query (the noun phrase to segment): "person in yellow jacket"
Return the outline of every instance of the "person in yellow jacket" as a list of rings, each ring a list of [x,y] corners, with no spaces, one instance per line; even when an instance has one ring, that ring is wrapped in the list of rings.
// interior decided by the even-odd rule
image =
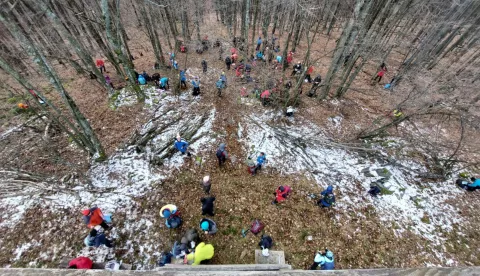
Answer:
[[[211,259],[214,255],[214,249],[213,245],[209,244],[204,244],[206,243],[202,242],[196,246],[195,251],[194,253],[191,253],[187,255],[187,260],[189,261],[193,261],[192,265],[199,265],[202,261]]]

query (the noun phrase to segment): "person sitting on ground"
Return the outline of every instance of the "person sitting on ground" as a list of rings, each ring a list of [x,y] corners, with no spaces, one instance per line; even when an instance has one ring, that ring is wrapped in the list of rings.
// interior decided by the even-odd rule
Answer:
[[[92,269],[93,265],[93,261],[87,257],[85,257],[81,256],[71,260],[68,264],[68,269]]]
[[[101,227],[97,225],[95,228],[90,231],[89,235],[85,238],[84,243],[85,241],[86,246],[90,246],[99,247],[102,245],[104,245],[109,248],[113,247],[113,243],[111,240],[107,239]]]
[[[176,206],[172,204],[168,204],[168,205],[163,206],[160,211],[160,216],[167,219],[165,223],[168,228],[173,228],[173,229],[177,228],[182,224],[182,220],[179,215],[179,213]]]
[[[291,89],[293,85],[292,84],[291,80],[288,80],[285,85],[285,88],[289,90],[290,89]]]
[[[327,249],[325,249],[325,253],[320,252],[322,251],[317,251],[316,256],[315,254],[314,262],[310,268],[310,270],[316,270],[318,266],[320,266],[322,271],[323,270],[334,270],[334,259],[333,252]]]
[[[207,215],[214,216],[214,205],[215,197],[205,197],[201,199],[202,207],[202,215]]]
[[[324,207],[326,207],[327,208],[332,206],[335,205],[335,197],[333,191],[333,186],[331,185],[329,185],[326,190],[322,191],[321,194],[322,198],[317,201],[317,205],[323,208]]]
[[[202,242],[196,246],[195,251],[194,253],[191,253],[187,255],[187,261],[193,261],[192,265],[199,265],[203,261],[210,260],[214,255],[214,249],[213,245],[209,244],[204,244],[206,243]]]
[[[185,152],[188,156],[192,155],[188,152],[188,148],[189,144],[185,140],[181,138],[180,134],[177,134],[176,139],[174,145],[175,148],[183,154],[185,154]]]
[[[82,211],[83,217],[83,219],[88,228],[93,228],[98,225],[99,225],[106,230],[109,228],[104,218],[104,216],[100,208],[99,208],[95,206],[94,207]]]
[[[186,50],[186,46],[182,43],[180,46],[180,52],[185,53],[187,49]]]
[[[381,189],[376,185],[371,185],[371,186],[368,192],[372,197],[376,197],[381,193]]]
[[[276,197],[272,204],[276,204],[281,202],[285,200],[288,196],[290,194],[291,190],[290,186],[286,186],[279,186],[276,190],[274,194]]]
[[[139,75],[138,78],[138,82],[140,85],[144,85],[146,84],[146,80],[144,76],[143,75]]]
[[[228,159],[228,154],[226,150],[226,144],[222,142],[217,150],[216,154],[219,164],[220,168],[221,167],[225,164],[227,157]]]
[[[301,62],[298,62],[293,68],[293,70],[291,76],[298,75],[296,74],[301,74],[302,70],[302,67]]]
[[[206,194],[210,194],[211,185],[211,181],[209,176],[207,175],[208,176],[204,176],[202,183],[202,185],[203,189]]]
[[[263,107],[268,105],[270,101],[269,96],[270,98],[270,94],[269,90],[266,90],[261,93],[260,98],[262,102]]]
[[[200,93],[200,81],[197,77],[196,79],[191,81],[191,82],[193,86],[193,91],[192,95],[194,96],[198,96]]]
[[[273,241],[271,237],[265,234],[262,234],[260,242],[258,244],[262,250],[262,255],[266,257],[270,256],[269,255],[268,251],[273,245]]]
[[[211,235],[215,234],[218,230],[216,223],[212,220],[207,218],[203,218],[200,222],[200,227],[202,231],[204,231],[205,234],[209,234]]]
[[[167,77],[162,77],[160,80],[160,89],[167,90],[169,90],[169,78]]]
[[[172,204],[168,204],[164,206],[163,206],[160,211],[160,216],[163,218],[168,218],[176,214],[178,210],[177,211],[177,206],[176,206]]]
[[[182,87],[186,89],[187,88],[186,79],[187,81],[186,77],[185,72],[187,70],[181,70],[180,73],[180,85],[181,89]]]

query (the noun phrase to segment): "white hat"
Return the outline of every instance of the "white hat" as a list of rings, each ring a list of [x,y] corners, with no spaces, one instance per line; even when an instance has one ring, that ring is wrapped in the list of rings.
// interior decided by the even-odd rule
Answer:
[[[209,176],[207,175],[208,176],[204,176],[203,181],[204,182],[208,182],[209,180]]]

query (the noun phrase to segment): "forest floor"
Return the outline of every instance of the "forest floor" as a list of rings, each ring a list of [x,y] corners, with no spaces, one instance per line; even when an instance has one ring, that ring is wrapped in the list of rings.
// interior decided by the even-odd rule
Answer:
[[[72,164],[85,174],[57,184],[62,190],[54,193],[32,190],[35,194],[1,199],[1,265],[20,267],[55,267],[64,258],[73,258],[79,255],[90,256],[98,261],[114,258],[135,265],[135,269],[153,269],[163,251],[169,250],[188,228],[197,227],[202,216],[200,198],[204,196],[200,182],[205,174],[212,178],[212,193],[216,198],[214,219],[220,230],[214,237],[201,234],[201,239],[215,246],[214,264],[253,263],[259,237],[249,234],[243,239],[241,233],[256,217],[265,223],[265,232],[273,237],[275,250],[285,250],[286,262],[299,269],[306,269],[312,262],[315,251],[327,247],[334,252],[337,269],[360,268],[480,265],[478,256],[480,215],[479,193],[468,193],[455,187],[453,180],[442,182],[425,181],[416,176],[427,170],[423,161],[426,156],[400,137],[386,137],[363,145],[368,151],[360,151],[334,141],[348,141],[360,127],[371,124],[374,119],[391,110],[393,101],[380,86],[371,87],[367,73],[361,76],[359,85],[365,93],[353,93],[341,100],[320,101],[301,95],[301,103],[292,119],[286,119],[281,108],[263,107],[255,97],[240,97],[240,87],[245,86],[250,92],[254,85],[235,82],[235,71],[227,71],[228,86],[221,97],[217,97],[214,83],[225,68],[223,60],[218,60],[218,49],[214,48],[201,55],[191,52],[187,55],[177,53],[182,69],[186,63],[189,79],[200,75],[203,93],[198,97],[191,96],[189,89],[176,96],[172,91],[158,91],[148,86],[144,87],[148,97],[145,106],[138,105],[126,89],[121,90],[114,100],[109,101],[84,78],[72,78],[72,91],[82,110],[92,122],[110,157],[105,162],[88,164],[85,157],[60,134],[55,141],[64,143],[63,150],[56,153],[66,157],[64,169],[58,169],[58,163],[33,163],[23,169],[43,173],[67,173]],[[80,211],[95,203],[107,213],[113,214],[114,226],[108,234],[116,239],[116,250],[86,248],[82,242],[88,231],[81,221]],[[150,162],[164,145],[172,143],[177,131],[182,134],[192,130],[191,150],[198,159],[185,157],[178,153],[168,154],[162,165],[154,165]],[[162,206],[171,202],[180,208],[184,224],[178,229],[167,229],[158,212]],[[144,151],[139,152],[128,142],[134,133],[144,133],[154,125],[165,128],[147,144]],[[315,205],[315,197],[328,185],[334,185],[338,205],[330,209],[321,209]],[[268,163],[255,177],[247,173],[245,162],[248,156],[255,157],[261,151],[266,152]],[[33,141],[35,131],[22,127],[0,140],[7,146],[26,139]],[[137,49],[134,53],[137,70],[152,73],[152,53]],[[224,31],[218,31],[218,23],[213,21],[204,27],[211,40],[220,36],[226,53],[231,46]],[[272,206],[273,193],[278,185],[289,185],[294,190],[287,201]],[[218,168],[215,153],[217,146],[224,141],[231,158],[225,168]],[[253,68],[252,76],[263,80],[267,77],[280,78],[281,73],[261,64]],[[367,193],[370,183],[386,178],[384,195],[372,199]],[[335,43],[320,35],[318,39],[318,51],[328,52]],[[324,76],[328,67],[329,57],[323,57],[316,66],[316,72]],[[176,81],[176,71],[164,69],[159,72]],[[201,59],[208,60],[208,73],[201,72]],[[396,133],[409,131],[408,125],[400,125]],[[4,125],[4,134],[17,125],[14,119],[11,126]],[[295,56],[301,57],[306,48],[300,45]],[[136,37],[131,37],[131,41],[146,41]],[[4,150],[1,155],[6,156],[13,153]]]

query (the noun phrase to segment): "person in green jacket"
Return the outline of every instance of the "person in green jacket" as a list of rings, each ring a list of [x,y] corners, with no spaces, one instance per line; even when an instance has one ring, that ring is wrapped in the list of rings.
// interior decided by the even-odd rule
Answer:
[[[214,256],[214,249],[213,245],[209,244],[204,244],[206,243],[202,242],[196,246],[195,251],[194,253],[191,253],[187,255],[187,260],[189,261],[193,261],[192,265],[199,265],[202,261],[209,260]]]

